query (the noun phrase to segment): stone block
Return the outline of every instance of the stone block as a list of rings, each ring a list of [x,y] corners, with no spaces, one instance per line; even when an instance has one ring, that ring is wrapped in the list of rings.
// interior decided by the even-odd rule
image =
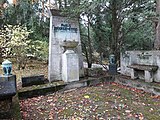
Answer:
[[[45,79],[44,75],[33,75],[35,76],[30,76],[22,77],[22,87],[30,86],[35,85],[37,85],[44,84],[46,80]]]
[[[145,72],[145,82],[153,82],[153,77],[152,72],[146,71]]]
[[[133,79],[137,79],[138,77],[138,76],[137,72],[133,69],[131,69],[131,78]]]
[[[11,98],[15,95],[16,95],[16,91],[15,82],[17,81],[13,80],[12,81],[8,81],[0,82],[0,100],[10,99]]]
[[[68,82],[79,81],[79,61],[78,56],[77,54],[73,52],[74,53],[70,52],[72,53],[66,51],[62,56],[62,79],[64,82]]]
[[[9,81],[14,81],[15,85],[15,88],[17,86],[16,83],[16,75],[1,75],[0,78],[0,82]]]

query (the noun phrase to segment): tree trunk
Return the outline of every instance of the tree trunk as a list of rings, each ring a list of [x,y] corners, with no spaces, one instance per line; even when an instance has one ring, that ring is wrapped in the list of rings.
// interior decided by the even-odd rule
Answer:
[[[110,40],[111,51],[109,51],[109,54],[114,54],[116,59],[116,61],[120,59],[120,46],[121,48],[120,43],[122,42],[121,37],[122,36],[121,23],[122,23],[121,18],[118,14],[118,10],[119,12],[121,5],[120,7],[119,2],[118,0],[115,0],[111,1],[110,7],[111,9],[111,16],[112,18],[110,22],[111,24],[111,31],[112,29],[111,36],[111,42]]]
[[[118,23],[118,19],[117,15],[118,17],[117,12],[117,3],[115,0],[111,2],[112,14],[112,19],[111,23],[112,33],[111,48],[110,54],[114,54],[116,57],[117,59],[117,55],[120,53],[116,50],[119,50],[117,48],[118,40],[119,28]]]
[[[59,9],[62,9],[63,5],[62,7],[62,1],[60,0],[58,0],[59,4]]]
[[[93,63],[92,56],[92,51],[93,53],[92,48],[90,36],[90,19],[88,14],[88,27],[87,25],[88,29],[88,42],[89,52],[88,58],[89,57],[88,61],[89,59],[88,64],[88,68],[91,68],[92,66],[92,61]]]
[[[159,18],[158,20],[155,27],[156,27],[156,38],[154,44],[154,49],[156,50],[160,50],[160,20]],[[156,11],[158,18],[160,17],[160,0],[156,0]]]
[[[0,64],[2,64],[3,60],[2,56],[0,54]]]
[[[3,61],[2,54],[2,48],[0,48],[0,65]]]
[[[106,49],[103,47],[105,47],[103,39],[103,38],[102,34],[103,36],[101,29],[104,29],[102,28],[101,15],[100,17],[101,10],[100,6],[97,6],[96,10],[97,10],[95,14],[96,18],[95,24],[97,25],[94,27],[93,26],[93,31],[94,31],[97,37],[96,36],[98,49],[97,50],[100,55],[100,60],[99,61],[101,65],[102,63],[103,58],[102,55],[103,51],[104,53],[103,49]]]
[[[67,8],[67,0],[64,0],[64,7]]]

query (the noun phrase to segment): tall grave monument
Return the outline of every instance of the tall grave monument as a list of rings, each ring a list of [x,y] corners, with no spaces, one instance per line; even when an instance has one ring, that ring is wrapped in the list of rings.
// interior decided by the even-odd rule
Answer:
[[[50,29],[49,48],[49,57],[48,76],[50,78],[48,78],[50,82],[60,80],[62,80],[66,82],[70,82],[79,80],[79,76],[80,77],[84,76],[83,64],[83,60],[81,47],[80,34],[79,28],[78,19],[70,19],[66,16],[61,15],[60,11],[58,10],[52,10],[54,9],[50,10]]]

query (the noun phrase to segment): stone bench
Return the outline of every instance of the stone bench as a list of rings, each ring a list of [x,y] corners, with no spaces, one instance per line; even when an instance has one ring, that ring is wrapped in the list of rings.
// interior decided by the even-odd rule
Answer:
[[[144,73],[145,82],[153,82],[153,76],[154,72],[156,72],[158,68],[158,66],[152,65],[145,65],[137,64],[133,64],[126,67],[132,68],[131,69],[131,77],[132,79],[136,79],[138,76],[137,72],[140,70],[145,72]]]

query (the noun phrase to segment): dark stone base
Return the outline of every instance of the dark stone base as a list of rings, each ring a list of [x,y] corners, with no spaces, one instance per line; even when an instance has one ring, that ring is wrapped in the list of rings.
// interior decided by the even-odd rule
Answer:
[[[17,85],[16,84],[16,75],[0,75],[0,84],[2,82],[9,81],[13,81],[15,85],[15,89]]]
[[[12,106],[12,97],[16,95],[16,75],[2,75],[4,76],[0,76],[0,119],[10,119],[12,114],[11,108]]]
[[[109,71],[108,71],[110,75],[116,75],[117,73],[117,64],[110,64],[109,67]]]
[[[45,75],[36,75],[32,76],[22,77],[22,87],[32,86],[33,85],[37,85],[44,84],[46,81],[47,83],[47,81],[44,76]]]
[[[16,91],[15,82],[17,81],[13,80],[15,81],[8,81],[0,82],[0,100],[10,99],[11,98],[15,95],[16,95]]]
[[[8,81],[0,82],[0,100],[4,100],[12,98],[15,94],[16,96],[16,91],[15,82],[17,81],[14,80],[12,81]]]

